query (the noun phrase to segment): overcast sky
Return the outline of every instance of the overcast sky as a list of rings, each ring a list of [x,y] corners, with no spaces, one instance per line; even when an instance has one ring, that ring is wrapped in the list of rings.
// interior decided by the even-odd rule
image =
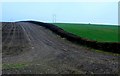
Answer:
[[[4,2],[6,3],[2,3],[2,21],[15,21],[30,20],[34,20],[46,22],[53,22],[53,14],[57,15],[56,16],[56,22],[60,22],[77,23],[92,23],[109,24],[118,24],[118,3],[116,2],[75,2],[77,3],[73,2],[21,2],[23,3],[19,2]]]

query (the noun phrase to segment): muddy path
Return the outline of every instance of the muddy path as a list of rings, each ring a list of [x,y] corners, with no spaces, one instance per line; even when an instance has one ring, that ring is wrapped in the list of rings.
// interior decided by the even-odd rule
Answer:
[[[87,48],[79,45],[73,44],[73,43],[66,40],[67,39],[62,38],[49,30],[41,26],[36,25],[31,23],[25,22],[19,22],[13,23],[9,22],[11,23],[3,23],[2,26],[2,52],[3,74],[87,74],[85,73],[91,74],[95,73],[96,74],[102,74],[100,73],[109,74],[117,74],[119,73],[118,68],[118,60],[119,56],[105,53],[102,53],[96,52],[92,49]]]

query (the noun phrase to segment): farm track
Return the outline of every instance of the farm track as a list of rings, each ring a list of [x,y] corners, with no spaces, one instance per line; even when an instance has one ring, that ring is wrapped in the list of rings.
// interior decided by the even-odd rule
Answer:
[[[49,30],[41,26],[36,25],[31,23],[25,22],[17,22],[15,23],[3,23],[2,28],[2,63],[6,65],[17,64],[24,64],[22,68],[17,68],[9,66],[10,68],[7,67],[3,65],[3,74],[47,74],[76,74],[74,73],[81,74],[86,74],[86,73],[90,74],[94,73],[97,74],[105,73],[103,74],[117,74],[119,73],[118,68],[118,57],[120,56],[110,54],[100,53],[94,51],[94,50],[81,46],[74,44],[66,40],[55,34]]]

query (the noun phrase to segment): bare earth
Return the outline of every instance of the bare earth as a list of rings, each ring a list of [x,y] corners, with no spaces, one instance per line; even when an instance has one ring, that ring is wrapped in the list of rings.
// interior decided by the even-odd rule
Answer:
[[[100,73],[109,74],[120,74],[118,70],[118,57],[120,57],[120,56],[104,53],[95,52],[95,50],[94,49],[90,49],[86,47],[81,46],[68,41],[65,39],[60,37],[44,27],[29,23],[25,22],[17,22],[15,23],[3,23],[2,26],[2,52],[3,74],[87,74],[85,73],[92,74],[102,74]],[[12,67],[13,66],[11,64],[16,65]]]

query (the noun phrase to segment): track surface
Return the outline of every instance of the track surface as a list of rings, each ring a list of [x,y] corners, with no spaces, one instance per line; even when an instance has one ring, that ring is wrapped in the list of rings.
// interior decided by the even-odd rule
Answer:
[[[41,26],[40,26],[26,22],[18,22],[14,23],[3,23],[2,26],[2,54],[3,70],[3,74],[59,74],[72,74],[76,73],[83,74],[89,73],[90,74],[94,73],[97,74],[103,73],[110,74],[118,74],[118,58],[119,56],[114,55],[110,54],[100,53],[94,51],[94,50],[78,45],[72,43],[66,40],[55,34],[49,30]],[[25,64],[20,67],[21,68],[15,68],[18,66],[11,67],[10,65],[12,64],[20,64],[18,65]],[[4,66],[6,65],[9,65],[9,67]]]

